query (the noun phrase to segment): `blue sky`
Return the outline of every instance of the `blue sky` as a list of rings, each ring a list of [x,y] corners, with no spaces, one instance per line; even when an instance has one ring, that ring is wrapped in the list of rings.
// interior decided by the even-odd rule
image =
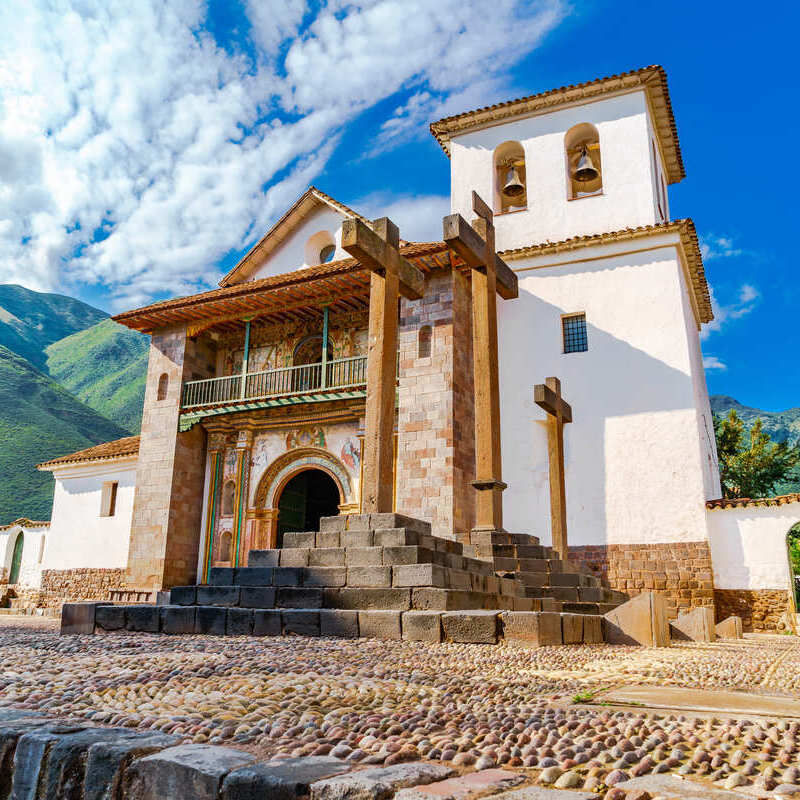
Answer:
[[[71,294],[110,311],[211,287],[309,182],[370,215],[389,211],[408,238],[433,238],[446,208],[448,162],[426,129],[429,121],[470,108],[659,62],[666,68],[688,177],[670,190],[672,216],[693,218],[701,236],[718,319],[703,335],[709,389],[771,411],[800,405],[797,260],[792,248],[799,206],[790,176],[796,168],[797,91],[791,79],[799,12],[789,2],[770,5],[770,14],[743,3],[567,2],[562,1],[372,0],[306,5],[296,0],[199,3],[193,0],[123,2],[116,0],[65,0],[56,11],[44,0],[7,0],[0,8],[0,211],[0,281]]]

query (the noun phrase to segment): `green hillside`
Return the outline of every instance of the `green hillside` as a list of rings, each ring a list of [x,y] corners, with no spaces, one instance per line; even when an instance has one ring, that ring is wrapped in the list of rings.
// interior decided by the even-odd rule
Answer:
[[[52,343],[95,324],[108,317],[106,313],[75,299],[62,295],[36,292],[14,284],[0,284],[0,345],[28,360],[39,369],[46,369],[45,348]]]
[[[37,463],[103,442],[127,436],[128,431],[108,420],[80,402],[50,378],[35,369],[28,361],[0,346],[0,441],[3,445],[0,451],[0,524],[5,524],[21,516],[37,519],[50,519],[53,482],[51,474],[34,469]]]
[[[149,350],[149,338],[116,323],[108,318],[90,327],[48,345],[46,367],[50,376],[88,406],[132,433],[139,433]]]

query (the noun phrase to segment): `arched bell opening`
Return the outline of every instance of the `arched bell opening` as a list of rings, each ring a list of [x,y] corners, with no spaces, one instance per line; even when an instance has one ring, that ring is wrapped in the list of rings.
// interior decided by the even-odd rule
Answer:
[[[589,123],[581,123],[569,129],[565,135],[564,145],[567,171],[568,193],[569,200],[601,194],[603,188],[601,155],[599,133],[596,127]]]
[[[494,207],[495,213],[505,213],[510,211],[521,210],[527,207],[527,179],[524,150],[519,142],[509,141],[498,146],[494,152],[494,170],[495,178]]]

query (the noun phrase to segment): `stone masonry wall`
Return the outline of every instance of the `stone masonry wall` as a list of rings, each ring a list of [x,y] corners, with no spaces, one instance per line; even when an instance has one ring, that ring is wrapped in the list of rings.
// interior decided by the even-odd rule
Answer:
[[[784,626],[783,617],[789,610],[789,593],[785,590],[742,590],[716,589],[714,593],[715,599],[715,614],[717,622],[735,614],[742,618],[744,631],[773,631],[782,630]]]
[[[573,546],[569,548],[569,559],[574,565],[601,578],[604,586],[625,592],[631,596],[647,591],[657,591],[666,597],[669,616],[674,619],[678,614],[700,606],[714,606],[715,598],[710,548],[706,541],[654,544]]]
[[[397,510],[431,522],[434,535],[451,538],[457,533],[471,529],[472,509],[469,483],[474,473],[471,357],[465,351],[471,341],[469,326],[468,282],[458,274],[447,273],[432,276],[428,279],[424,298],[416,301],[402,301],[400,315],[399,358],[398,461]],[[430,355],[420,351],[420,330],[430,327]]]
[[[41,608],[58,609],[66,602],[86,600],[107,600],[111,590],[125,587],[125,569],[78,568],[67,570],[44,570],[42,574],[42,583],[40,589],[15,589],[16,598],[24,601],[24,605]]]

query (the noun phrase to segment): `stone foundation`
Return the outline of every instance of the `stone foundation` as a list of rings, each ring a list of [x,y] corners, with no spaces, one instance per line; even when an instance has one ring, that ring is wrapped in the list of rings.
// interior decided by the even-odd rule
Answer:
[[[744,631],[777,631],[783,628],[782,618],[790,610],[788,590],[750,590],[716,589],[714,592],[717,623],[732,615],[741,617]]]
[[[42,584],[40,589],[32,590],[16,590],[17,597],[26,599],[29,605],[40,608],[60,608],[65,602],[83,600],[107,600],[112,589],[125,587],[125,569],[80,568],[68,570],[44,570],[42,574]]]
[[[603,586],[625,592],[631,596],[647,591],[656,591],[666,598],[669,618],[675,618],[680,613],[702,606],[715,606],[715,597],[710,548],[707,541],[656,544],[594,545],[569,547],[569,561],[577,567],[600,578]]]

